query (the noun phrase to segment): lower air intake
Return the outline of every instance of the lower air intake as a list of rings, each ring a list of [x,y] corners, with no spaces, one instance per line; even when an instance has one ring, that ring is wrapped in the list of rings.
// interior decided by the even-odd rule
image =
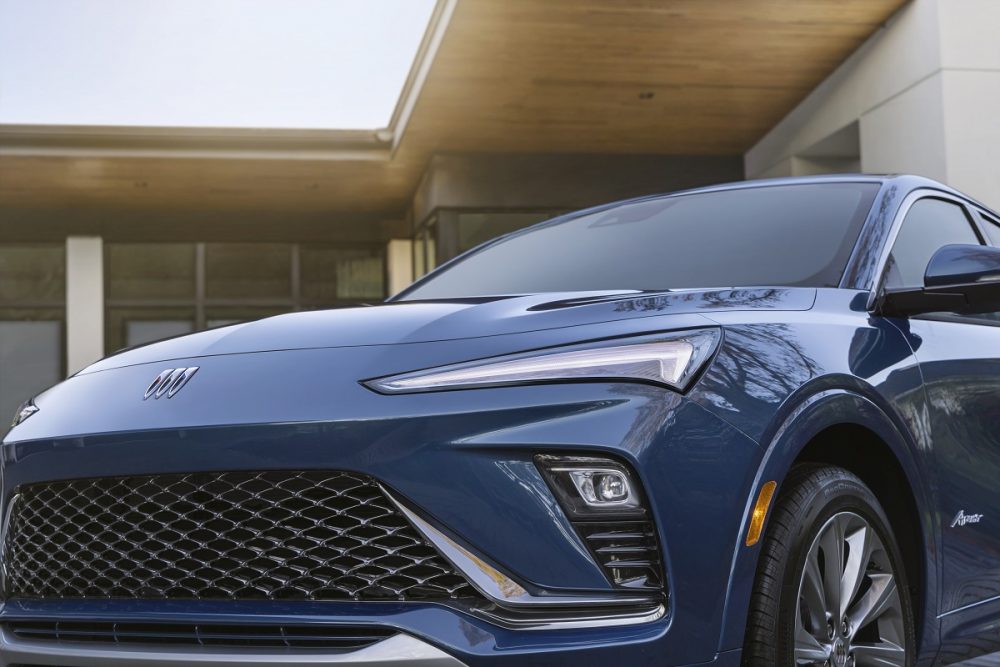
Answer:
[[[664,588],[662,568],[655,527],[648,521],[619,521],[613,523],[579,522],[575,525],[611,581],[617,586],[637,590],[659,591]]]
[[[361,649],[393,636],[395,632],[389,629],[334,626],[294,626],[187,624],[49,621],[17,621],[5,623],[5,628],[19,639],[34,641],[83,642],[99,644],[164,645],[197,647],[322,649],[326,651],[352,651]]]

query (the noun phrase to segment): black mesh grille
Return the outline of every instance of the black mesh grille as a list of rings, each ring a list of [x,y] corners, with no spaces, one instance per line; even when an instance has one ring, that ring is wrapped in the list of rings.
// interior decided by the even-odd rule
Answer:
[[[333,626],[284,626],[108,622],[24,621],[12,621],[5,624],[7,629],[21,639],[36,641],[81,642],[106,644],[182,645],[189,646],[315,649],[350,651],[366,647],[392,636],[395,632],[385,628]]]
[[[639,590],[661,590],[664,586],[662,568],[655,528],[650,521],[628,521],[624,520],[611,523],[595,522],[575,522],[576,526],[587,542],[597,559],[604,567],[609,578],[618,586]]]
[[[450,599],[476,596],[474,590],[413,528],[371,478],[344,472],[228,472],[79,480],[26,486],[17,490],[4,544],[7,594],[12,597],[39,598],[240,599],[321,600],[409,600]]]

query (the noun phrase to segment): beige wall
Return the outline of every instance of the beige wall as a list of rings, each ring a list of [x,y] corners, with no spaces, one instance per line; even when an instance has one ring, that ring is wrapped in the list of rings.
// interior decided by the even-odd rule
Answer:
[[[860,118],[861,140],[860,146],[862,170],[869,173],[891,173],[900,172],[913,173],[944,181],[948,180],[945,157],[946,145],[944,119],[943,74],[939,71],[865,112]]]
[[[409,239],[393,239],[388,242],[386,253],[386,267],[387,279],[386,290],[388,295],[392,296],[400,292],[413,282],[413,241]]]
[[[1000,158],[1000,48],[994,29],[1000,22],[1000,3],[995,0],[915,0],[894,17],[744,156],[748,178],[803,174],[801,159],[826,138],[855,123],[859,126],[858,146],[861,170],[873,173],[908,172],[939,179],[993,206],[1000,207],[1000,179],[994,178],[993,167]]]
[[[947,179],[949,183],[995,208],[1000,209],[1000,178],[996,169],[1000,162],[1000,68],[993,70],[948,70],[944,75],[945,124]],[[994,39],[994,46],[1000,52],[1000,40]],[[1000,15],[994,21],[994,25],[1000,26]],[[1000,1],[995,8],[1000,9]]]
[[[66,242],[66,315],[67,371],[71,375],[104,356],[104,310],[103,243],[101,237],[67,237]]]

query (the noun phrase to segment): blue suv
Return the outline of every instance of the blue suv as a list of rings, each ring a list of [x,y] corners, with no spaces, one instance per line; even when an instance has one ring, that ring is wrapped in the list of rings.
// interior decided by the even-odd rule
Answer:
[[[632,200],[577,212],[498,239],[451,261],[384,305],[292,314],[221,328],[120,352],[85,369],[22,406],[2,448],[2,589],[0,665],[124,666],[315,665],[361,664],[370,667],[797,665],[851,666],[945,664],[1000,649],[1000,217],[941,184],[917,177],[838,176],[751,182]]]

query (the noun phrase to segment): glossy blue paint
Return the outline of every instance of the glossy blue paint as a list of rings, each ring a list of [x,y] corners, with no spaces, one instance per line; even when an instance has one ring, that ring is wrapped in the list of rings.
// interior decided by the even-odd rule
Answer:
[[[881,186],[838,288],[757,287],[661,292],[554,293],[435,302],[391,302],[380,306],[288,315],[171,340],[110,356],[36,398],[39,412],[7,434],[0,458],[5,503],[19,485],[70,478],[197,471],[288,469],[342,469],[372,475],[447,532],[537,594],[611,590],[611,585],[575,533],[532,460],[537,453],[609,455],[631,464],[646,491],[661,541],[670,593],[669,615],[642,625],[580,629],[510,630],[443,603],[164,602],[113,600],[8,600],[0,618],[164,620],[237,623],[376,623],[421,636],[471,665],[553,666],[738,664],[759,548],[743,546],[752,503],[764,481],[781,481],[806,447],[828,429],[849,425],[872,435],[866,456],[891,462],[903,482],[897,491],[919,568],[908,576],[919,592],[920,664],[988,642],[1000,618],[1000,497],[994,481],[1000,477],[1000,327],[970,320],[884,317],[868,309],[900,206],[916,190],[966,199],[942,185],[914,177],[843,176],[826,181],[865,180]],[[721,346],[696,383],[683,395],[658,386],[626,382],[575,382],[386,396],[367,390],[362,379],[570,344],[708,327],[723,331]],[[144,389],[164,369],[196,366],[201,369],[175,397],[143,400]],[[952,517],[960,510],[985,514],[983,523],[951,529]],[[725,187],[764,187],[784,180]]]
[[[942,248],[936,253],[928,266],[924,282],[927,287],[944,287],[959,284],[994,282],[1000,280],[1000,249],[986,246],[966,245],[950,245]]]

